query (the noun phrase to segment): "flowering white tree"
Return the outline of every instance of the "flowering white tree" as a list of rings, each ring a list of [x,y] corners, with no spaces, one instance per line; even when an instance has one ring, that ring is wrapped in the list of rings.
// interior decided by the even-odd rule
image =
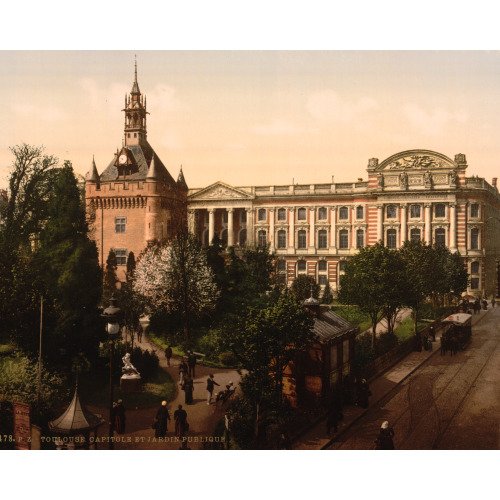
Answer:
[[[185,334],[189,338],[190,324],[190,318],[197,317],[214,309],[220,294],[212,270],[208,267],[205,255],[198,240],[191,234],[181,233],[164,245],[159,245],[149,248],[140,258],[137,264],[134,275],[134,291],[143,297],[153,310],[162,310],[168,313],[177,313],[182,320]]]

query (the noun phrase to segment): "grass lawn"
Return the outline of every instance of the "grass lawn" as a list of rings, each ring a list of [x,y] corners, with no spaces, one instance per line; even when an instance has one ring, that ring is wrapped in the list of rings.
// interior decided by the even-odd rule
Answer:
[[[334,302],[333,306],[333,311],[360,329],[360,333],[366,330],[372,326],[370,318],[367,314],[363,312],[356,306],[351,305],[351,306],[336,304]]]
[[[414,323],[413,319],[410,315],[401,323],[399,327],[396,328],[394,332],[397,337],[399,342],[403,342],[412,336],[414,332]],[[419,320],[418,323],[418,330],[420,331],[429,325],[429,321]]]
[[[167,372],[159,367],[157,376],[149,382],[143,385],[143,391],[139,393],[121,393],[119,385],[114,385],[114,400],[122,399],[126,407],[147,408],[157,406],[164,400],[170,401],[175,397],[176,389],[175,383]],[[86,404],[89,404],[102,407],[107,407],[109,400],[109,385],[102,382],[81,380],[81,392]]]
[[[0,356],[3,355],[8,355],[12,353],[13,353],[14,349],[12,345],[8,344],[0,344]]]

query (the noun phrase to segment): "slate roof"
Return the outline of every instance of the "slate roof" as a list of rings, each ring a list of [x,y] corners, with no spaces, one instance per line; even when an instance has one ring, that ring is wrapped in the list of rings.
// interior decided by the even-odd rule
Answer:
[[[313,332],[321,343],[328,343],[352,331],[359,331],[359,329],[355,326],[328,308],[321,308],[319,317],[315,317],[314,321]]]
[[[145,180],[148,174],[149,166],[154,154],[155,162],[155,168],[158,175],[158,180],[175,185],[176,183],[158,156],[148,142],[144,141],[141,145],[133,145],[126,147],[132,154],[139,171],[127,176],[127,180]],[[118,176],[117,168],[115,165],[116,157],[113,157],[110,163],[100,176],[100,181],[109,181],[116,180]]]

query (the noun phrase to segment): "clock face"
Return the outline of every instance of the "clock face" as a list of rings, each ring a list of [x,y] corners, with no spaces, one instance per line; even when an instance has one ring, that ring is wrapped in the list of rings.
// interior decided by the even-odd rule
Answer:
[[[123,154],[119,157],[119,163],[122,164],[126,163],[127,159],[127,156]]]

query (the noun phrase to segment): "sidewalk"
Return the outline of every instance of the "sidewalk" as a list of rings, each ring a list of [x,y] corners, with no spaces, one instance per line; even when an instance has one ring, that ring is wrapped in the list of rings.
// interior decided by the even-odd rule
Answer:
[[[400,384],[420,367],[432,356],[440,351],[440,337],[437,337],[433,345],[433,351],[412,352],[402,360],[385,372],[373,380],[370,385],[371,396],[369,407],[365,409],[352,405],[346,405],[343,409],[344,418],[339,422],[337,434],[332,432],[329,437],[326,431],[326,417],[324,417],[317,422],[308,430],[293,441],[293,449],[302,450],[325,449],[344,432],[346,431],[383,398],[395,387]],[[488,310],[481,310],[480,314],[472,315],[472,325],[474,325],[484,317],[490,310],[492,306],[488,306]]]

